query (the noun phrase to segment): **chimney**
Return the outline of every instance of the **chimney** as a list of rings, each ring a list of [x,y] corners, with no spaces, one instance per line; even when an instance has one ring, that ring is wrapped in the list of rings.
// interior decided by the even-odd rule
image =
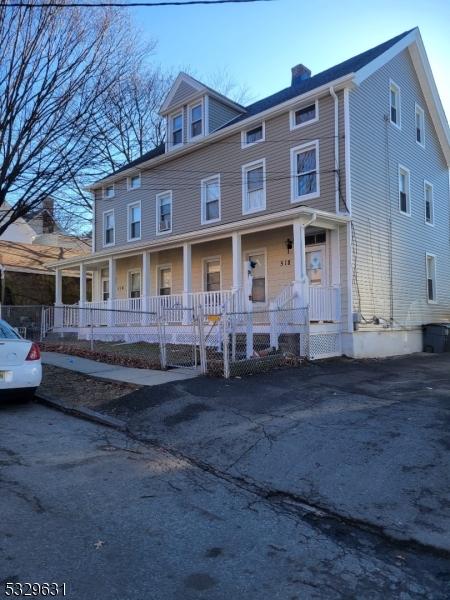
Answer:
[[[55,229],[54,212],[54,201],[52,197],[48,197],[43,200],[42,205],[42,229],[43,233],[53,233]]]
[[[307,67],[302,64],[299,64],[291,68],[292,78],[291,85],[294,86],[311,77],[311,71]]]

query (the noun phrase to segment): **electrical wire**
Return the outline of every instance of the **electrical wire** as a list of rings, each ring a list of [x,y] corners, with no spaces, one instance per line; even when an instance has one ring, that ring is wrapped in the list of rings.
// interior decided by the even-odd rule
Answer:
[[[20,2],[0,2],[0,8],[5,8],[9,7],[16,8],[25,8],[29,9],[44,8],[104,8],[115,7],[119,8],[142,7],[184,6],[197,5],[211,5],[232,4],[247,3],[272,2],[276,0],[189,0],[185,1],[177,0],[165,0],[157,2],[105,2],[99,3],[95,2],[91,3],[73,2],[62,3],[60,2],[44,2],[40,3]]]

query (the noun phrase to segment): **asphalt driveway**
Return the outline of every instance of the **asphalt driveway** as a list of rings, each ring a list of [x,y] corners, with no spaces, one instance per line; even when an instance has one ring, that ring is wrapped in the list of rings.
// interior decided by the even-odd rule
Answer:
[[[175,451],[216,474],[242,482],[243,486],[256,487],[267,496],[299,504],[355,527],[367,527],[389,538],[405,540],[450,552],[450,355],[419,354],[410,357],[363,361],[339,359],[242,379],[225,380],[201,378],[139,390],[102,406],[102,410],[126,420],[131,431],[138,438]]]

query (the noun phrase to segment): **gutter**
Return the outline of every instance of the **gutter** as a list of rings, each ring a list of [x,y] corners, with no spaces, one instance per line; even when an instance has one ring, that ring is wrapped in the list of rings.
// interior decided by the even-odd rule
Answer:
[[[93,192],[98,189],[117,180],[125,178],[132,173],[142,169],[156,166],[163,162],[169,161],[189,153],[195,149],[208,145],[239,131],[243,128],[262,121],[268,116],[277,116],[298,103],[309,98],[326,94],[330,89],[330,84],[336,90],[342,89],[348,86],[354,82],[355,73],[351,73],[330,83],[325,84],[314,89],[294,97],[282,103],[239,121],[236,124],[217,131],[205,137],[198,141],[188,143],[183,147],[169,152],[124,170],[117,174],[112,174],[93,184],[84,188],[85,191]]]

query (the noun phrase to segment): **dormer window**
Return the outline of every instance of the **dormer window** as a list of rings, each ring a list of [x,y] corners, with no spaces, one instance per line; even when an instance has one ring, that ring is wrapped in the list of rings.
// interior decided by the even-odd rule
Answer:
[[[265,126],[264,122],[243,132],[242,133],[241,140],[242,144],[242,148],[244,148],[265,140]]]
[[[171,122],[171,136],[172,146],[180,145],[183,141],[183,117],[182,112],[172,117]]]
[[[200,103],[189,107],[190,139],[192,139],[202,135],[203,131],[203,114],[202,103]]]

